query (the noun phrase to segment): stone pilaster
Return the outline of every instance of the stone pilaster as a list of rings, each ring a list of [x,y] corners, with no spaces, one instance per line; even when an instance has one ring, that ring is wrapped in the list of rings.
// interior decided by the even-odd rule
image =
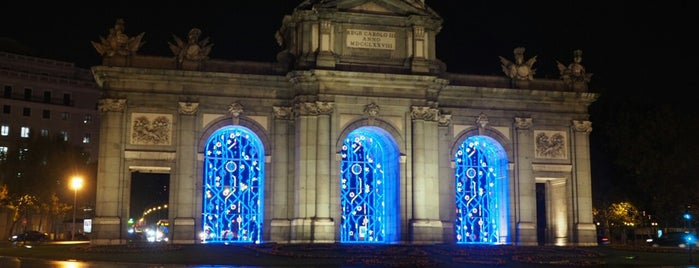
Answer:
[[[430,107],[424,107],[412,106],[411,110],[413,147],[412,148],[412,161],[413,170],[412,175],[413,179],[412,183],[413,195],[413,213],[410,221],[410,225],[413,243],[433,243],[442,241],[442,223],[439,216],[439,199],[434,196],[439,192],[438,167],[438,161],[439,157],[438,150],[439,133],[438,128],[440,118],[438,109]]]
[[[122,231],[121,226],[123,222],[119,212],[123,210],[122,204],[123,198],[122,194],[124,175],[124,159],[122,155],[125,142],[123,133],[125,132],[125,120],[126,99],[100,99],[98,105],[100,113],[100,140],[96,189],[98,198],[95,205],[96,214],[93,223],[91,243],[96,244],[119,244],[122,237]]]
[[[290,172],[291,154],[289,137],[293,137],[291,132],[294,115],[293,107],[273,107],[274,111],[274,130],[273,135],[274,153],[271,165],[272,170],[271,181],[266,184],[268,190],[265,196],[265,202],[271,210],[267,215],[271,215],[269,231],[271,241],[290,241],[290,236],[291,220],[293,209],[292,203],[293,197],[293,187],[294,176]]]
[[[515,187],[514,202],[510,203],[514,206],[516,229],[516,239],[515,243],[521,245],[537,245],[536,200],[536,186],[532,168],[532,162],[534,155],[534,142],[532,128],[532,118],[515,118],[514,126],[516,131],[516,142],[515,155],[516,162],[516,173],[513,177]]]
[[[169,213],[173,218],[170,241],[180,244],[193,244],[197,241],[191,234],[196,233],[195,226],[195,204],[201,204],[201,200],[195,200],[197,195],[192,193],[200,191],[201,184],[200,177],[195,174],[195,169],[189,167],[197,166],[196,137],[192,129],[196,129],[196,119],[199,103],[195,102],[179,102],[178,106],[179,118],[176,128],[178,140],[176,150],[177,154],[175,167],[171,175],[171,185],[174,185],[170,208],[175,208]]]
[[[573,242],[579,245],[596,245],[596,227],[593,220],[592,211],[591,176],[589,135],[592,130],[592,125],[590,121],[584,121],[572,120],[573,140],[573,151],[572,153],[574,166],[573,183],[573,209],[574,235]]]
[[[316,152],[316,209],[315,216],[313,220],[313,242],[335,242],[335,232],[334,223],[330,215],[330,185],[331,175],[330,177],[331,155],[330,137],[331,129],[330,127],[331,123],[330,117],[334,110],[333,104],[325,102],[316,102],[318,109]]]
[[[312,220],[315,216],[316,208],[316,163],[318,154],[317,141],[317,134],[319,107],[317,103],[313,102],[301,102],[296,104],[296,130],[295,128],[296,149],[294,189],[296,193],[294,201],[294,211],[291,223],[291,242],[312,242],[313,238],[312,231]]]

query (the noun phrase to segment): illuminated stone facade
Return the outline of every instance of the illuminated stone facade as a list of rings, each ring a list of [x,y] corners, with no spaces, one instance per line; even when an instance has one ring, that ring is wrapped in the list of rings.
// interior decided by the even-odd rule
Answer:
[[[92,244],[117,244],[126,242],[132,172],[153,172],[170,174],[169,208],[170,242],[187,244],[204,242],[351,243],[475,243],[529,245],[596,245],[596,232],[592,217],[588,106],[597,99],[597,94],[572,90],[563,80],[544,79],[516,80],[506,76],[483,76],[449,73],[436,57],[435,37],[441,28],[442,18],[420,1],[306,1],[284,19],[277,36],[282,49],[277,62],[269,63],[202,59],[187,65],[173,57],[131,55],[105,57],[102,66],[93,67],[95,78],[105,92],[99,108],[102,113],[96,215],[93,224]],[[545,204],[545,211],[537,210],[537,204]]]

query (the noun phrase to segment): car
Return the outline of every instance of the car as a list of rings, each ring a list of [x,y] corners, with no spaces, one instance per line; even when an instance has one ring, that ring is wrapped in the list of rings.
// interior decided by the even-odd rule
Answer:
[[[608,237],[606,236],[598,236],[598,245],[606,245],[610,244],[610,241]]]
[[[698,246],[696,237],[694,234],[685,232],[671,232],[663,234],[663,235],[652,240],[651,245],[654,247],[675,247],[686,248],[691,243],[692,248]]]
[[[27,231],[20,233],[10,236],[9,241],[12,242],[45,242],[49,240],[50,239],[48,233],[36,231]]]

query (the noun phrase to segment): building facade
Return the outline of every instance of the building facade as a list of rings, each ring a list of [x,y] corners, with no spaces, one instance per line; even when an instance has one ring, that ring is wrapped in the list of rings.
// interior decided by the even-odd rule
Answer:
[[[596,231],[592,216],[588,107],[598,96],[587,91],[588,76],[581,67],[561,66],[561,79],[534,79],[533,59],[524,61],[524,48],[516,48],[513,62],[502,57],[504,76],[484,76],[449,73],[436,55],[435,37],[441,29],[442,18],[421,1],[391,0],[305,1],[284,19],[276,36],[282,49],[274,63],[215,60],[207,58],[212,46],[194,28],[185,39],[170,44],[174,57],[136,55],[143,34],[131,37],[123,33],[124,21],[118,20],[113,31],[122,33],[122,44],[113,46],[109,37],[94,46],[104,57],[103,65],[93,67],[94,78],[105,93],[99,103],[101,118],[97,195],[92,244],[119,244],[127,241],[134,174],[157,173],[169,176],[168,235],[172,243],[437,243],[596,245]]]
[[[46,138],[52,141],[63,141],[82,148],[91,158],[91,164],[97,160],[99,141],[99,115],[96,104],[101,97],[101,90],[96,84],[90,70],[77,67],[72,63],[6,52],[0,47],[0,84],[3,88],[0,100],[0,161],[6,161],[10,157],[25,158],[29,149],[28,144],[35,138]],[[18,221],[23,225],[13,225],[12,211],[6,214],[4,210],[0,215],[0,221],[7,224],[0,224],[0,232],[6,234],[15,231],[19,228],[52,232],[46,219],[38,216],[25,217]],[[23,178],[26,171],[19,167],[17,173],[4,172],[0,179],[2,184],[9,187],[12,195],[26,179],[41,180],[43,185],[58,185],[49,178]],[[63,189],[55,189],[60,194],[71,190],[67,186]],[[89,203],[90,198],[85,197],[80,203]],[[61,182],[67,184],[68,178],[55,178],[66,180]],[[73,203],[73,193],[68,203]],[[78,216],[83,218],[83,212]],[[14,226],[16,230],[9,230]],[[85,179],[94,180],[94,177]]]

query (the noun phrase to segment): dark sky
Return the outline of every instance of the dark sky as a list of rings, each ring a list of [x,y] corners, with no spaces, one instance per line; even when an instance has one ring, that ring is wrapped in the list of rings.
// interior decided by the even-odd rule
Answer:
[[[671,82],[665,89],[681,92],[697,87],[696,40],[699,5],[697,1],[607,1],[560,0],[556,1],[480,1],[426,0],[427,4],[444,18],[443,29],[437,37],[437,57],[446,63],[449,72],[502,75],[498,55],[512,60],[512,49],[521,45],[526,48],[525,57],[538,56],[536,77],[559,77],[555,61],[572,62],[572,50],[583,49],[583,64],[589,73],[594,73],[592,80],[596,88],[614,88],[614,92],[637,94]],[[279,50],[273,35],[280,25],[283,15],[291,13],[301,0],[211,1],[176,2],[125,0],[75,4],[71,1],[52,1],[39,4],[29,1],[12,1],[1,17],[0,37],[12,38],[29,47],[38,55],[74,62],[82,67],[99,65],[100,57],[90,43],[107,34],[117,18],[125,18],[126,32],[130,37],[144,32],[145,44],[138,53],[168,56],[172,55],[166,44],[173,41],[173,33],[183,39],[190,28],[197,27],[203,31],[202,37],[209,37],[214,45],[211,56],[218,59],[272,61]]]

